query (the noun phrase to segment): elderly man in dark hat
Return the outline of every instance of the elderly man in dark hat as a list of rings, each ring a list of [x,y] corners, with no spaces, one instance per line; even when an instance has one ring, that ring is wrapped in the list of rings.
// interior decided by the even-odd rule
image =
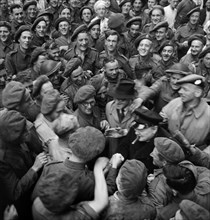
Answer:
[[[68,61],[75,57],[75,56],[79,56],[82,60],[82,66],[83,70],[90,70],[94,74],[96,73],[97,67],[98,53],[95,49],[90,47],[89,44],[89,39],[87,27],[84,23],[77,28],[76,28],[71,38],[71,42],[75,42],[74,46],[70,49],[64,54],[64,58]]]
[[[138,92],[138,96],[141,100],[142,101],[138,103],[147,103],[147,101],[151,99],[154,100],[154,111],[159,112],[160,112],[162,108],[166,105],[172,100],[180,96],[178,92],[180,88],[180,86],[176,84],[177,80],[178,80],[191,73],[190,72],[190,71],[186,65],[177,63],[173,65],[165,72],[166,75],[162,77],[150,86],[149,89],[146,87],[141,88]]]
[[[7,54],[12,51],[16,49],[17,48],[17,44],[14,42],[13,42],[11,30],[11,24],[9,22],[5,21],[0,21],[0,70],[5,68],[5,60],[6,54]]]
[[[203,49],[206,43],[206,39],[204,35],[199,34],[195,34],[191,36],[190,36],[188,40],[188,45],[190,48],[190,53],[188,53],[183,57],[181,58],[180,63],[187,64],[185,65],[190,65],[192,63],[197,63],[199,60],[199,55]]]
[[[109,203],[108,207],[104,213],[103,217],[100,219],[108,219],[113,218],[123,220],[151,219],[154,219],[156,215],[155,207],[147,196],[142,195],[144,190],[146,186],[147,178],[147,170],[144,164],[140,161],[132,159],[134,160],[126,160],[120,169],[116,180],[117,188],[118,188],[114,195],[109,198]]]
[[[91,21],[88,26],[89,36],[90,36],[90,40],[89,44],[91,48],[92,47],[95,48],[98,38],[99,40],[100,32],[100,19],[96,19],[96,20]]]
[[[150,85],[152,82],[152,73],[157,67],[157,60],[155,60],[152,56],[152,42],[153,42],[152,38],[148,35],[147,35],[143,34],[145,35],[141,35],[135,40],[135,44],[136,48],[137,49],[139,54],[134,56],[129,59],[130,66],[131,66],[134,77],[134,79],[138,79],[139,80],[145,85]]]
[[[154,166],[152,157],[150,155],[154,148],[154,138],[157,137],[164,137],[168,136],[168,132],[160,125],[160,122],[162,122],[163,118],[158,114],[157,113],[147,109],[143,108],[139,108],[134,111],[135,116],[135,122],[136,122],[130,129],[127,135],[124,137],[122,139],[117,150],[117,152],[122,154],[125,159],[134,159],[142,161],[145,165],[149,171],[149,173],[152,173],[155,166]]]
[[[188,44],[188,40],[191,35],[195,34],[199,34],[204,35],[204,33],[203,29],[199,24],[200,11],[200,7],[195,7],[197,8],[193,8],[187,15],[189,19],[188,23],[181,26],[176,30],[175,37],[176,42],[177,40],[178,46],[178,55],[179,59],[184,56],[187,52],[189,48]]]
[[[25,70],[30,67],[31,52],[31,48],[30,44],[32,40],[32,33],[29,26],[25,25],[24,25],[20,27],[15,34],[15,42],[19,44],[17,49],[12,51],[8,54],[7,55],[5,61],[5,66],[7,73],[9,77],[13,77],[15,75],[20,71]]]
[[[35,155],[31,147],[27,142],[30,137],[27,125],[27,119],[18,112],[13,110],[5,111],[0,117],[0,125],[1,123],[0,132],[1,151],[0,164],[0,183],[1,187],[0,191],[1,195],[1,203],[0,212],[0,216],[2,216],[2,207],[4,210],[7,205],[14,204],[17,210],[19,218],[24,219],[31,219],[31,205],[30,198],[34,185],[38,179],[39,175],[38,173],[41,169],[48,161],[45,153],[39,153],[35,160]]]
[[[25,3],[23,6],[23,10],[25,13],[25,20],[26,24],[31,25],[32,25],[36,18],[38,10],[37,7],[37,1],[31,0],[30,0],[26,2]]]
[[[178,130],[186,137],[190,144],[194,144],[201,149],[205,149],[207,143],[206,138],[208,137],[210,130],[210,121],[205,119],[209,118],[210,111],[210,107],[202,97],[204,92],[205,84],[205,78],[201,76],[194,74],[190,74],[180,79],[176,82],[180,86],[179,95],[181,96],[171,101],[161,110],[161,114],[168,123],[168,127],[169,131],[173,134]]]

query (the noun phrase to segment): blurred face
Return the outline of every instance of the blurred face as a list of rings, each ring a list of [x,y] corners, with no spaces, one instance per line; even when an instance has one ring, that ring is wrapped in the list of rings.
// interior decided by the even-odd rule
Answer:
[[[85,84],[85,80],[83,70],[80,66],[75,70],[73,71],[70,77],[71,77],[71,81],[77,85],[79,86],[83,86]]]
[[[131,101],[128,99],[115,99],[116,107],[118,109],[122,109],[126,107],[130,104]]]
[[[92,15],[90,10],[88,9],[84,9],[82,13],[82,20],[83,20],[88,23],[90,22]]]
[[[4,11],[5,10],[7,10],[8,5],[7,0],[0,0],[0,9]]]
[[[201,51],[202,51],[203,47],[203,43],[202,42],[198,40],[194,40],[193,42],[192,40],[191,47],[191,54],[194,56],[198,56]]]
[[[170,0],[170,4],[173,9],[177,7],[179,2],[179,0]]]
[[[156,147],[155,147],[151,154],[150,155],[153,159],[153,164],[156,166],[161,167],[159,168],[163,167],[163,162],[160,160],[158,151]]]
[[[117,60],[113,61],[115,62],[110,62],[105,64],[105,69],[107,76],[113,79],[116,79],[118,77],[119,71],[119,65]]]
[[[139,35],[140,31],[140,27],[137,23],[137,26],[136,24],[132,24],[130,28],[130,35],[135,38],[136,37]]]
[[[180,87],[179,94],[181,98],[183,103],[187,103],[193,101],[195,98],[195,94],[196,86],[192,84],[188,83],[184,83],[186,84],[182,84]]]
[[[210,11],[210,0],[208,0],[206,1],[206,5],[207,11],[209,9]]]
[[[102,0],[105,2],[106,8],[109,8],[110,6],[110,0]]]
[[[23,31],[25,32],[22,32],[20,36],[19,41],[20,49],[21,47],[24,51],[25,50],[29,49],[32,38],[32,33],[28,31]]]
[[[7,77],[6,73],[2,73],[4,74],[0,73],[0,88],[4,88],[6,84],[6,81]]]
[[[206,35],[208,40],[210,40],[210,24],[206,31]]]
[[[37,68],[39,71],[42,64],[46,59],[46,56],[44,55],[39,55],[37,60],[34,64]]]
[[[78,7],[80,3],[79,0],[70,0],[69,2],[72,7]]]
[[[47,82],[42,85],[40,93],[41,97],[43,97],[45,93],[48,93],[46,92],[50,91],[54,89],[52,83],[49,81]]]
[[[36,29],[36,34],[40,37],[44,37],[46,33],[47,27],[46,22],[44,21],[40,21],[37,25],[35,31]]]
[[[49,16],[43,16],[45,20],[47,28],[49,27],[50,23],[50,21]]]
[[[57,70],[52,74],[49,76],[49,78],[51,82],[52,83],[54,88],[57,89],[59,89],[60,85],[60,82],[62,71],[59,69]]]
[[[64,17],[70,20],[71,18],[71,13],[69,9],[68,8],[64,8],[66,9],[63,9],[60,15],[60,17]]]
[[[159,23],[162,19],[163,16],[161,11],[158,9],[154,9],[151,14],[151,22],[155,25]]]
[[[13,12],[12,16],[13,14],[13,19],[17,21],[18,23],[22,23],[23,21],[23,9],[21,8],[15,8],[14,7]]]
[[[104,18],[104,16],[105,18],[106,8],[102,6],[98,6],[98,8],[96,10],[96,14],[97,14],[99,18]]]
[[[50,5],[54,8],[56,8],[58,5],[58,0],[50,0]]]
[[[131,8],[131,4],[132,3],[128,2],[126,3],[121,7],[122,11],[122,14],[127,15],[128,15]]]
[[[139,44],[138,48],[137,49],[140,55],[140,56],[144,57],[148,55],[150,51],[152,44],[152,42],[151,41],[147,39],[143,39]]]
[[[179,74],[171,74],[170,79],[170,85],[173,90],[179,90],[180,86],[181,85],[176,84],[177,81],[183,77]]]
[[[165,27],[161,27],[163,28],[159,28],[155,33],[155,37],[157,41],[162,41],[165,37],[166,39],[166,36],[167,32]]]
[[[198,23],[200,15],[200,12],[195,12],[191,14],[189,21],[192,25],[196,25]]]
[[[10,33],[7,27],[2,26],[1,28],[0,26],[0,39],[2,42],[6,42],[8,39],[10,35]]]
[[[53,121],[59,117],[64,111],[65,106],[65,102],[64,101],[60,101],[57,105],[55,110],[51,113],[50,117],[52,121]]]
[[[173,55],[174,50],[172,46],[165,46],[162,51],[161,54],[163,61],[165,61],[165,62],[169,60]]]
[[[93,113],[93,109],[95,105],[96,104],[95,99],[93,96],[92,98],[90,98],[79,104],[78,103],[78,108],[79,108],[81,112],[87,115],[91,115]]]
[[[114,52],[116,50],[118,41],[118,36],[116,35],[110,35],[105,41],[105,45],[107,50],[111,52]]]
[[[69,31],[69,23],[67,21],[63,21],[59,23],[58,30],[61,34],[61,35],[65,36],[68,35]]]
[[[79,33],[77,37],[77,47],[79,50],[85,52],[88,47],[89,41],[88,34],[86,33]]]
[[[148,9],[152,10],[151,9],[155,6],[153,5],[156,5],[156,0],[148,0]]]
[[[96,40],[99,38],[100,32],[100,25],[96,24],[98,25],[95,25],[91,28],[90,33],[91,37]]]
[[[153,138],[157,130],[157,126],[151,126],[149,127],[148,125],[142,124],[143,125],[139,124],[140,125],[136,128],[135,129],[135,133],[138,138],[138,141],[142,142],[147,141],[148,141],[152,138]]]
[[[93,10],[94,6],[94,5],[96,1],[94,0],[89,0],[88,4],[86,5],[92,8]]]
[[[141,0],[135,0],[133,4],[133,8],[135,12],[139,12],[141,10],[142,6],[143,5]]]
[[[210,53],[208,53],[204,56],[203,61],[203,62],[206,68],[210,68]]]
[[[60,52],[59,48],[54,48],[56,49],[49,49],[48,51],[48,55],[50,59],[57,61],[61,60],[60,59],[59,54],[60,56]]]
[[[30,5],[27,10],[27,15],[31,18],[35,18],[37,13],[37,7],[34,5]]]

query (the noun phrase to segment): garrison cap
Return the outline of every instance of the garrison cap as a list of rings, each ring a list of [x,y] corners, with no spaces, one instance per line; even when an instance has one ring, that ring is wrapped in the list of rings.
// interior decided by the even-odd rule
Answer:
[[[87,25],[85,24],[83,24],[81,25],[75,29],[72,35],[71,40],[72,42],[77,38],[78,34],[83,32],[87,32]]]

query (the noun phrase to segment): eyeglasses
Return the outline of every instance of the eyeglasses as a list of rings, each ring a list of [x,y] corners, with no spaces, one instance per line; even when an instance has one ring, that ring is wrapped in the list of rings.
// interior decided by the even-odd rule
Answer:
[[[92,102],[83,102],[82,104],[83,106],[88,107],[90,104],[91,107],[95,106],[96,101],[95,103],[95,101],[90,101]]]

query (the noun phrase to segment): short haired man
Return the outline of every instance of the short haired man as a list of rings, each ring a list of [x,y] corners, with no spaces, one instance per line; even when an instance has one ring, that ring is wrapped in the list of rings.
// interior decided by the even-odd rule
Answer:
[[[95,48],[98,38],[99,40],[100,32],[100,19],[96,19],[96,20],[90,22],[88,26],[89,36],[90,36],[90,40],[89,44],[91,48],[92,47]]]
[[[31,0],[27,2],[23,5],[23,9],[25,13],[26,18],[25,19],[26,24],[31,25],[32,25],[36,18],[38,9],[37,8],[37,2],[33,0]]]

